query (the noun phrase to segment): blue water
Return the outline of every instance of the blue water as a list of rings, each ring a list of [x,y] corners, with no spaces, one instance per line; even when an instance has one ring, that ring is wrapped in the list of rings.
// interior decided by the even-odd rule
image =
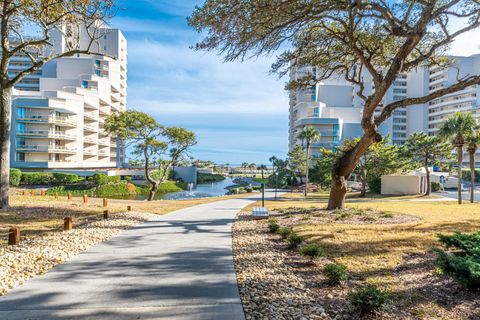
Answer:
[[[228,191],[226,187],[234,185],[233,179],[229,178],[224,179],[226,180],[211,183],[199,184],[191,191],[183,191],[165,194],[159,194],[155,197],[156,199],[175,200],[184,200],[201,198],[210,197],[216,197],[225,195]]]

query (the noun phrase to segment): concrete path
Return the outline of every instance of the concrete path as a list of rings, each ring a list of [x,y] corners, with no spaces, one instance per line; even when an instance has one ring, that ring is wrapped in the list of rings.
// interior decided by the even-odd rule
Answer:
[[[235,216],[240,209],[259,199],[255,198],[242,198],[214,202],[180,210],[144,223],[78,255],[68,262],[57,266],[45,275],[39,276],[16,288],[0,299],[0,319],[158,319],[245,319],[239,295],[233,263],[232,252],[231,226]]]

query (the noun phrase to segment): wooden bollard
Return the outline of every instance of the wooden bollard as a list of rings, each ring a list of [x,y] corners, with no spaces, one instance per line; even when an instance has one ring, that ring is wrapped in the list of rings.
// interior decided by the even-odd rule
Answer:
[[[46,195],[46,191],[45,190],[41,190],[41,196],[45,196]]]
[[[84,194],[83,197],[83,202],[84,204],[88,203],[88,196]]]
[[[57,191],[54,195],[55,196],[55,200],[58,200],[59,199],[59,195]]]
[[[104,210],[103,213],[103,217],[104,219],[108,219],[109,210],[108,212],[108,210]]]
[[[73,229],[73,218],[71,217],[67,217],[65,218],[64,219],[64,231],[68,231]]]
[[[103,198],[103,206],[104,208],[108,207],[108,199],[107,198]]]
[[[70,191],[67,196],[68,200],[71,200],[72,199],[72,195]]]
[[[22,190],[22,195],[25,196],[26,194],[26,190]]]
[[[127,207],[127,211],[132,211],[132,207],[130,205],[128,206]]]
[[[31,196],[35,196],[35,190],[31,190]]]
[[[20,241],[20,229],[15,227],[9,229],[8,241],[8,245],[18,245]]]

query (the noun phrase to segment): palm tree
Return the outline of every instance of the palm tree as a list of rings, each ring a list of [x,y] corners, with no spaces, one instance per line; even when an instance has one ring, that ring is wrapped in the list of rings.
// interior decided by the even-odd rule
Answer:
[[[475,154],[480,144],[480,132],[477,130],[480,128],[476,128],[476,130],[468,135],[466,138],[467,150],[469,155],[470,173],[470,202],[474,204],[474,189],[476,168],[475,163]]]
[[[243,162],[241,165],[241,166],[243,170],[242,169],[244,175],[246,170],[246,168],[250,165],[246,162]]]
[[[304,195],[307,196],[309,179],[309,162],[311,145],[319,141],[321,136],[319,132],[313,127],[309,126],[306,126],[302,131],[300,135],[301,140],[302,138],[302,143],[305,145],[306,149],[306,158],[305,173],[306,177]]]
[[[453,145],[457,148],[458,166],[458,203],[461,204],[462,202],[462,176],[463,154],[463,147],[465,144],[465,139],[468,135],[473,133],[477,127],[477,123],[475,119],[471,113],[462,113],[458,112],[453,116],[448,118],[442,125],[439,132],[440,136],[451,139]]]
[[[263,181],[264,179],[264,170],[268,169],[267,168],[267,166],[263,164],[262,164],[256,169],[261,170],[261,175]]]

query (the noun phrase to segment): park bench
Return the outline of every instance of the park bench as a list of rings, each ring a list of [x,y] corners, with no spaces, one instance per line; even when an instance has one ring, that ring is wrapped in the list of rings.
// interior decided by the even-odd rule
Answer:
[[[264,207],[253,207],[252,212],[252,216],[255,218],[265,218],[269,216],[268,209]]]

